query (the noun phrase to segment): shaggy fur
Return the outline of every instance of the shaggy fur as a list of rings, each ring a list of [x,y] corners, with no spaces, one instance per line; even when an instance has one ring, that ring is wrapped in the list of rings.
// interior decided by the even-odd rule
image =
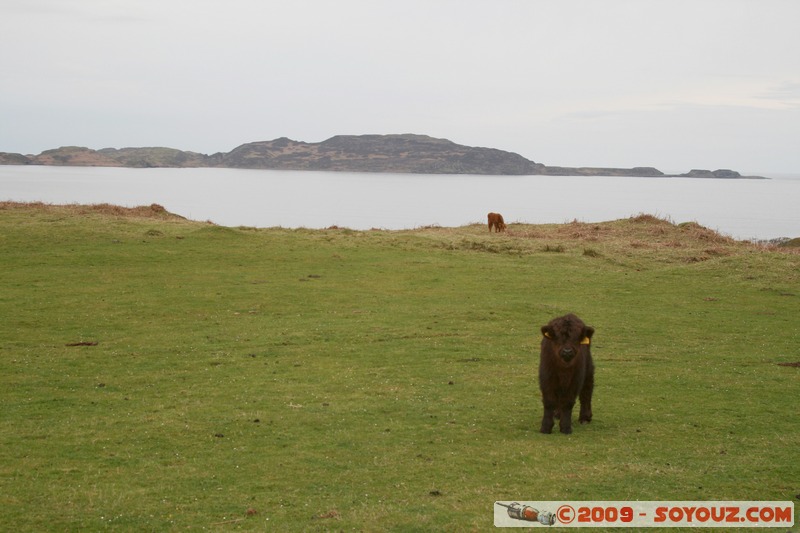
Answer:
[[[541,328],[542,335],[539,374],[539,381],[544,409],[540,432],[550,434],[554,425],[554,418],[559,418],[560,433],[568,434],[572,432],[572,410],[577,398],[580,399],[579,423],[589,423],[592,419],[591,401],[594,385],[594,368],[590,348],[590,344],[594,329],[588,326],[573,313],[552,320]]]

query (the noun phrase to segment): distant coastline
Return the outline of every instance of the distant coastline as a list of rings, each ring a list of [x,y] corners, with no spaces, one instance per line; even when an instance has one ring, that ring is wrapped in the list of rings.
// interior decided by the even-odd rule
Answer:
[[[463,146],[448,140],[413,134],[394,135],[348,135],[336,136],[319,143],[296,141],[284,137],[275,140],[246,143],[226,153],[221,152],[210,155],[164,147],[120,148],[107,148],[96,150],[84,147],[68,146],[44,151],[37,155],[0,152],[0,165],[36,165],[146,168],[226,168],[432,174],[532,175],[573,176],[679,177],[709,179],[769,179],[761,176],[744,176],[734,170],[724,169],[710,170],[694,169],[682,174],[666,174],[653,167],[614,168],[549,166],[529,160],[516,153],[490,148]]]

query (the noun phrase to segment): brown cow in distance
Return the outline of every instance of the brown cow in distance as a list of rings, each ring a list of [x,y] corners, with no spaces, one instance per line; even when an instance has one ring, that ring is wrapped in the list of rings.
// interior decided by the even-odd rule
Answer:
[[[498,213],[490,212],[488,215],[488,223],[489,231],[491,232],[493,227],[495,228],[495,232],[503,232],[507,228],[502,215]]]
[[[542,335],[539,374],[539,381],[544,409],[540,432],[550,434],[554,425],[554,417],[559,418],[560,432],[566,434],[572,433],[572,412],[576,399],[580,398],[580,407],[579,420],[580,424],[592,422],[591,402],[594,385],[594,366],[590,349],[590,343],[594,330],[573,313],[552,320],[546,325],[541,327]]]

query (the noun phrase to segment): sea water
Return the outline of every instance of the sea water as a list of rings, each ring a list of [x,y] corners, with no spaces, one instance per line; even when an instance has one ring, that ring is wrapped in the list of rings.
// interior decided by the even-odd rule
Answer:
[[[0,166],[0,201],[39,201],[49,203],[107,203],[130,207],[155,203],[186,218],[228,226],[325,228],[335,226],[357,229],[405,229],[431,225],[456,226],[485,221],[488,211],[503,213],[506,222],[548,223],[608,221],[647,213],[678,222],[695,222],[738,239],[768,239],[800,236],[800,176],[782,175],[766,180],[726,179],[551,176],[439,175],[189,168],[129,169],[125,168],[31,166]]]

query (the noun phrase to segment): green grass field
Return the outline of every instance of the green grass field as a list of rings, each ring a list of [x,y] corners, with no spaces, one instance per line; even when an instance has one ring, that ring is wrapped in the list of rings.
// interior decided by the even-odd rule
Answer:
[[[307,230],[230,228],[183,220],[156,209],[0,204],[0,531],[356,530],[361,531],[491,531],[495,500],[798,500],[800,496],[800,368],[780,364],[800,362],[800,254],[730,240],[695,224],[678,224],[645,215],[600,224],[510,225],[507,234],[489,234],[484,225],[404,231]],[[597,368],[593,422],[568,435],[538,433],[542,410],[536,378],[540,325],[565,312],[575,312],[596,329],[592,348]]]

